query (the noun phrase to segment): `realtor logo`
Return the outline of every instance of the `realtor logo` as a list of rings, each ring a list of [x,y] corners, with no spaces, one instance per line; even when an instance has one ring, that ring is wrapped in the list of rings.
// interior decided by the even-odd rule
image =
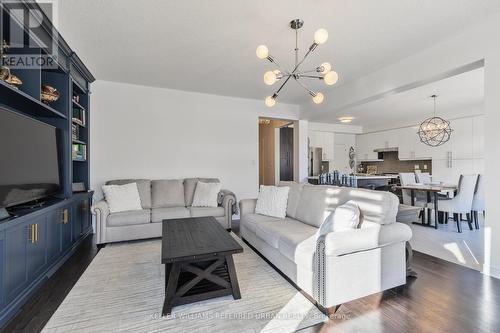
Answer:
[[[2,70],[21,69],[57,69],[58,53],[57,31],[46,31],[49,29],[55,29],[50,22],[54,21],[57,3],[55,0],[33,1],[5,0],[1,1],[3,8],[3,30],[0,50]]]

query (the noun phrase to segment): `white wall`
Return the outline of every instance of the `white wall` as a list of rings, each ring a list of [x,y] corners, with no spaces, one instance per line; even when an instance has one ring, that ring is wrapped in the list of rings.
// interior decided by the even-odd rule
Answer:
[[[267,108],[262,101],[227,97],[103,81],[97,81],[92,85],[91,142],[91,187],[97,192],[95,197],[101,197],[100,187],[106,180],[120,178],[148,178],[219,177],[224,187],[234,191],[239,198],[255,197],[258,191],[258,116],[297,120],[299,107],[280,103],[271,109]]]

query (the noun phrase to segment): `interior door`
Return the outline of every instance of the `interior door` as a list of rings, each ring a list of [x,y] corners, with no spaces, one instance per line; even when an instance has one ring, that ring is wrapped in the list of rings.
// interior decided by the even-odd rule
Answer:
[[[280,129],[280,181],[293,181],[293,128],[284,127]]]

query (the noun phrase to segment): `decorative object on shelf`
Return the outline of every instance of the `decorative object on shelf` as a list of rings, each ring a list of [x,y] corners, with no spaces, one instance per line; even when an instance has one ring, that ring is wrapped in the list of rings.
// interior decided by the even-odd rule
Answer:
[[[322,63],[321,65],[311,70],[299,71],[300,67],[309,55],[315,50],[318,45],[325,43],[328,38],[328,32],[324,29],[318,29],[314,35],[314,41],[302,59],[299,62],[298,34],[298,30],[303,26],[304,22],[300,19],[295,19],[290,22],[291,29],[295,30],[295,63],[294,68],[290,71],[282,69],[274,57],[270,56],[268,48],[264,45],[259,45],[256,50],[256,54],[259,59],[266,59],[275,65],[278,69],[271,71],[267,71],[264,75],[264,83],[267,85],[272,85],[281,79],[285,80],[273,95],[266,97],[265,102],[266,106],[271,107],[275,105],[279,93],[291,78],[292,78],[313,97],[312,99],[315,104],[321,104],[324,100],[324,95],[320,92],[316,92],[311,90],[302,82],[301,78],[309,78],[323,80],[328,85],[334,85],[338,80],[338,74],[332,70],[332,66],[327,62]]]
[[[72,121],[74,123],[76,123],[82,126],[86,126],[86,121],[85,110],[84,110],[80,108],[75,108],[74,106],[73,110]]]
[[[354,147],[351,146],[349,150],[349,165],[351,169],[354,169],[355,165],[355,152]]]
[[[433,117],[424,120],[420,125],[418,132],[419,137],[421,142],[427,145],[432,147],[436,147],[441,145],[447,142],[450,138],[453,130],[450,125],[450,122],[440,117],[436,116],[436,101],[437,95],[432,95],[434,103],[434,113]]]
[[[1,66],[0,69],[0,80],[1,80],[5,81],[10,75],[10,69],[6,66]]]
[[[73,101],[76,101],[74,102],[79,103],[80,100],[80,96],[78,94],[74,94],[72,97]]]
[[[84,144],[80,144],[74,143],[72,146],[72,157],[73,161],[86,161],[87,159],[86,145]]]
[[[79,126],[76,124],[71,124],[72,128],[72,140],[79,140]]]
[[[12,74],[10,74],[8,78],[4,81],[7,83],[17,89],[21,86],[23,82],[16,76]]]
[[[46,84],[42,84],[41,87],[41,101],[47,104],[57,101],[59,99],[60,95],[59,91],[55,88],[51,86]]]
[[[84,183],[82,182],[74,182],[76,183],[72,183],[72,191],[73,193],[82,192],[86,192],[86,188]]]

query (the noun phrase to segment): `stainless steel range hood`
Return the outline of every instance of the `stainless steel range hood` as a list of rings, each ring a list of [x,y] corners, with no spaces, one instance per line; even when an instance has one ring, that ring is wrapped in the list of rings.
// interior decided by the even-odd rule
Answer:
[[[374,149],[374,152],[380,153],[387,152],[398,152],[398,147],[389,147],[385,148],[380,148]]]

